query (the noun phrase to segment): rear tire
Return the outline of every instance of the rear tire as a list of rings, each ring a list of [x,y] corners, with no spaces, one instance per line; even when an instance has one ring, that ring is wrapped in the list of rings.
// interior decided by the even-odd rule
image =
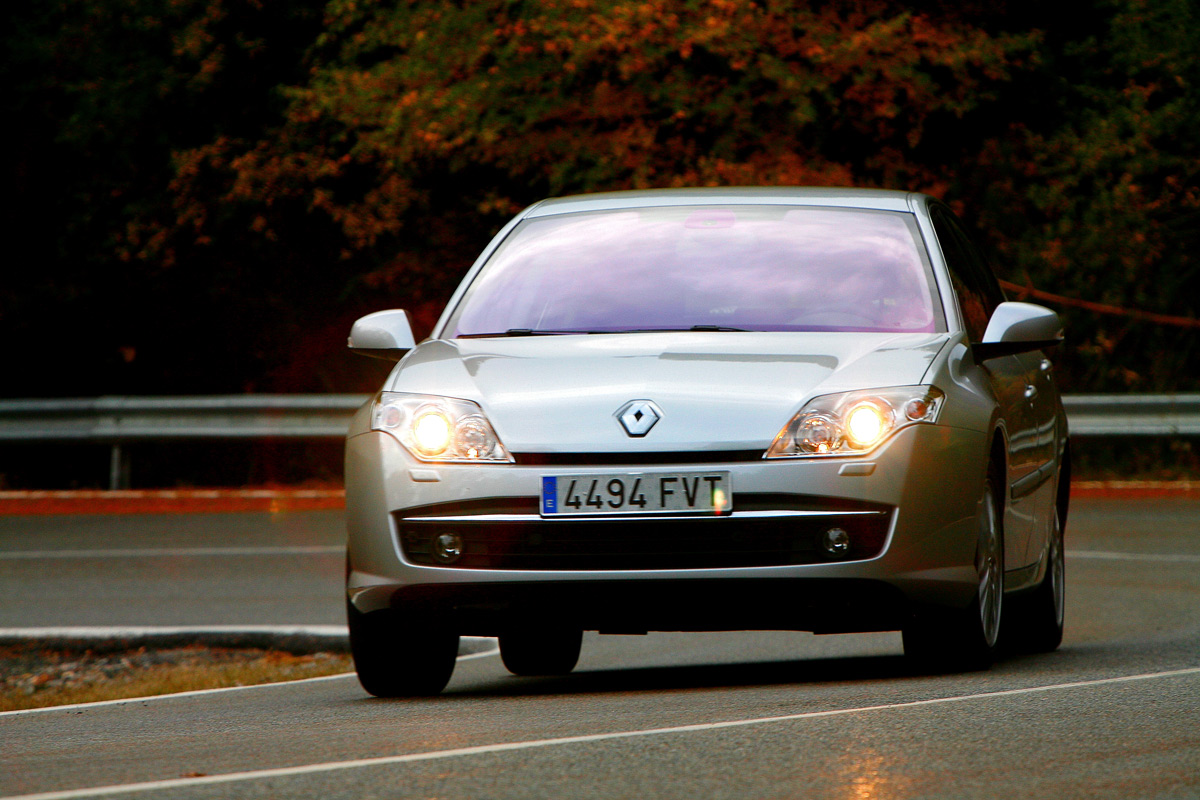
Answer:
[[[1059,647],[1063,636],[1065,609],[1065,558],[1062,528],[1056,511],[1047,555],[1048,563],[1044,579],[1033,592],[1013,603],[1014,609],[1006,623],[1006,644],[1014,653],[1040,653],[1051,652]]]
[[[581,652],[582,630],[542,630],[532,629],[505,632],[498,637],[501,657],[505,667],[514,675],[527,676],[565,675],[571,672],[577,664]]]
[[[347,600],[347,613],[351,651],[360,685],[371,695],[387,698],[437,695],[447,684],[455,666],[460,636],[428,626],[420,627],[402,622],[398,612],[391,609],[379,610],[363,614]]]
[[[997,655],[1004,602],[1004,547],[1001,497],[998,492],[1001,485],[993,464],[989,469],[979,504],[975,563],[978,585],[973,602],[965,609],[931,611],[916,616],[902,631],[905,655],[923,670],[948,671],[987,669],[993,662]]]

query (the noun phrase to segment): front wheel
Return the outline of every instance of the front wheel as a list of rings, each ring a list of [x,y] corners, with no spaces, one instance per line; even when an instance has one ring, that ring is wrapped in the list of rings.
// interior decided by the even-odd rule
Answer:
[[[498,638],[501,658],[507,670],[516,675],[525,676],[565,675],[575,667],[581,652],[582,630],[551,630],[519,629],[502,633]]]
[[[995,466],[989,468],[977,514],[977,542],[975,564],[978,581],[976,594],[968,608],[923,613],[914,618],[902,631],[905,654],[911,660],[928,669],[987,669],[996,658],[1004,606],[1004,551],[999,478]]]
[[[350,645],[358,679],[365,690],[372,695],[387,698],[437,695],[447,684],[455,666],[459,642],[457,633],[443,631],[427,625],[419,626],[404,622],[396,610],[386,609],[365,613],[360,612],[347,600],[347,611]]]

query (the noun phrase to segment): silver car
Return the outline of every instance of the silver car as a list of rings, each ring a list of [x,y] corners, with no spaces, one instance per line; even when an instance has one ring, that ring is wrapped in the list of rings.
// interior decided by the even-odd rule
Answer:
[[[452,675],[460,635],[497,636],[504,665],[516,675],[562,674],[575,667],[585,629],[605,633],[777,629],[827,633],[902,630],[905,653],[925,668],[984,668],[1001,650],[1049,651],[1061,642],[1064,598],[1063,529],[1067,514],[1069,453],[1066,421],[1046,351],[1062,338],[1058,315],[1040,306],[1006,301],[989,267],[948,207],[926,195],[874,190],[748,188],[627,192],[551,199],[528,208],[501,230],[469,271],[428,339],[416,345],[405,311],[381,311],[356,321],[348,343],[355,352],[399,360],[379,393],[355,415],[347,441],[345,470],[348,535],[347,604],[352,651],[362,687],[378,697],[437,693]]]

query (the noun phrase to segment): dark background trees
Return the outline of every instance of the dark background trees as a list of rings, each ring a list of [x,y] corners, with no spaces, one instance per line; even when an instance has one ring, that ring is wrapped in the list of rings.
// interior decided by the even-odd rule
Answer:
[[[427,330],[477,251],[514,211],[546,195],[653,186],[764,184],[851,184],[924,190],[943,196],[986,234],[1002,277],[1065,296],[1193,318],[1200,302],[1200,161],[1199,154],[1200,9],[1194,0],[1093,0],[1066,8],[1035,2],[783,2],[779,0],[476,0],[460,3],[353,0],[277,3],[248,0],[48,0],[5,8],[3,78],[9,138],[5,276],[0,286],[1,397],[217,393],[251,391],[369,391],[379,379],[373,364],[344,354],[344,335],[356,315],[385,307],[407,307]],[[1071,334],[1058,365],[1069,392],[1195,390],[1198,385],[1197,331],[1059,305]]]

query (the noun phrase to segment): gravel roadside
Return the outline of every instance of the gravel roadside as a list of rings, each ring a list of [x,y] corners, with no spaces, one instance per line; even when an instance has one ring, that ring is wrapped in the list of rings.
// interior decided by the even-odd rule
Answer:
[[[273,633],[264,629],[191,631],[166,629],[122,630],[117,634],[94,631],[88,636],[82,628],[33,632],[23,635],[11,628],[0,632],[0,712],[53,706],[304,679],[353,671],[346,635],[282,628]],[[460,656],[481,652],[493,646],[490,640],[465,637],[459,647]]]

